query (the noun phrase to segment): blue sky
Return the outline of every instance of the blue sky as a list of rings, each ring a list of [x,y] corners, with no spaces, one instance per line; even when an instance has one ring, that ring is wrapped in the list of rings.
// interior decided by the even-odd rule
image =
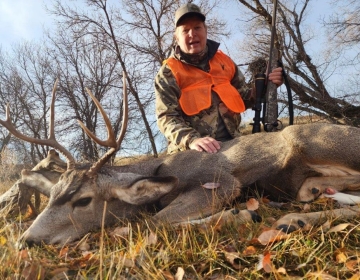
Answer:
[[[43,27],[47,28],[51,26],[52,20],[51,16],[46,12],[44,3],[51,4],[51,1],[41,0],[0,0],[0,35],[1,33],[0,45],[4,48],[9,48],[12,44],[21,42],[23,39],[28,40],[40,39],[42,37]],[[315,22],[324,14],[329,11],[328,7],[327,0],[311,1],[310,4],[311,9],[308,10],[312,12],[311,19]],[[224,1],[224,6],[223,11],[219,11],[219,14],[226,13],[226,18],[231,21],[239,18],[238,14],[240,9],[237,9],[238,2],[234,1]],[[314,14],[313,11],[317,11]]]
[[[30,41],[34,39],[41,39],[43,31],[43,26],[49,26],[51,23],[51,17],[46,13],[43,0],[0,0],[0,33],[1,35],[0,44],[5,49],[10,47],[14,43],[19,43],[24,39]]]

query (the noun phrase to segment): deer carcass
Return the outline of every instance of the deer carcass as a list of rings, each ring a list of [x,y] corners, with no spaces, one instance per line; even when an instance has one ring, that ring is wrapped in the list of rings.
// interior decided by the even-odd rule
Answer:
[[[8,111],[6,121],[1,121],[14,135],[26,141],[52,146],[64,154],[67,160],[67,169],[52,188],[48,205],[21,237],[29,244],[38,244],[42,242],[63,244],[79,238],[94,228],[100,227],[104,210],[106,226],[121,219],[130,219],[155,205],[161,210],[151,217],[154,223],[180,223],[204,218],[221,211],[225,205],[240,195],[241,188],[256,183],[274,196],[300,199],[308,201],[315,199],[328,187],[345,189],[349,188],[356,189],[360,187],[360,128],[327,124],[311,124],[287,127],[282,132],[271,133],[263,133],[240,137],[223,143],[219,153],[211,154],[191,150],[155,159],[148,160],[125,166],[109,166],[105,164],[118,149],[125,133],[127,118],[127,105],[124,105],[124,112],[123,126],[117,141],[108,118],[98,101],[88,92],[98,107],[105,121],[109,136],[106,141],[100,140],[81,123],[82,127],[91,138],[100,145],[110,147],[109,151],[97,162],[92,165],[78,165],[69,152],[55,140],[53,124],[55,84],[51,108],[50,136],[48,140],[33,139],[20,134],[12,126]],[[321,213],[310,217],[302,214],[286,216],[277,223],[275,227],[296,229],[320,217]],[[23,174],[23,180],[46,185],[52,184],[43,175]],[[239,218],[245,220],[258,219],[254,213],[244,210],[238,213]],[[124,104],[127,99],[124,88]],[[216,187],[211,189],[206,186]]]

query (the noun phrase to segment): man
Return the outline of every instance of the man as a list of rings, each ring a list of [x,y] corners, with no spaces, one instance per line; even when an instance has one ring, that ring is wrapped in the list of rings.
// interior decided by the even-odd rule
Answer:
[[[157,122],[160,130],[168,140],[168,154],[189,149],[214,153],[220,149],[222,141],[226,141],[240,136],[239,128],[241,120],[240,113],[253,106],[252,89],[247,87],[244,77],[232,60],[218,49],[220,44],[207,38],[207,27],[205,23],[205,16],[195,4],[189,3],[179,8],[175,14],[175,38],[176,42],[171,55],[163,64],[155,79],[156,107]],[[277,85],[282,85],[282,68],[275,68],[269,76],[269,80]]]

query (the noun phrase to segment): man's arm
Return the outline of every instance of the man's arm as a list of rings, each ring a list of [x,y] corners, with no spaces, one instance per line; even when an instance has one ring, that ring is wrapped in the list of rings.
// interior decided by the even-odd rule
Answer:
[[[176,80],[171,71],[166,65],[163,65],[155,78],[156,113],[158,126],[160,130],[165,136],[169,142],[177,146],[180,151],[188,149],[191,142],[195,139],[201,137],[197,131],[188,125],[186,123],[182,116],[181,109],[178,100],[180,96],[180,89],[176,82]]]

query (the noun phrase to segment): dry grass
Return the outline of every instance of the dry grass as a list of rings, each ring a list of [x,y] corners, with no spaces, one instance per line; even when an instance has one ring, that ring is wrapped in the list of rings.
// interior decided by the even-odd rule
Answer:
[[[294,119],[294,125],[304,124],[313,123],[326,122],[330,122],[326,119],[320,117],[316,115],[306,115],[304,116],[295,116]],[[243,124],[241,130],[242,135],[248,135],[252,133],[253,126],[250,124],[254,121],[252,121]],[[283,127],[289,126],[289,118],[281,118],[280,121],[283,129]],[[261,126],[261,130],[263,131],[263,126]]]
[[[267,203],[260,203],[259,214],[264,218],[262,223],[232,224],[220,226],[209,226],[161,227],[152,232],[145,222],[138,223],[134,222],[127,225],[109,228],[91,233],[80,242],[71,244],[65,247],[47,246],[18,250],[16,246],[20,234],[28,225],[18,218],[8,219],[2,218],[0,228],[0,279],[359,279],[360,258],[359,253],[360,225],[358,220],[346,224],[342,221],[331,221],[304,231],[300,231],[287,235],[282,239],[272,239],[266,244],[259,243],[258,237],[267,230],[275,219],[291,211],[300,211],[304,206],[300,204],[287,204],[286,210],[270,208]],[[330,203],[311,204],[311,211],[335,207]],[[329,234],[327,231],[336,224],[340,224],[339,230]]]
[[[9,149],[5,148],[0,153],[0,193],[2,193],[6,191],[18,178],[21,170],[17,164],[17,160],[16,155],[14,152]]]

